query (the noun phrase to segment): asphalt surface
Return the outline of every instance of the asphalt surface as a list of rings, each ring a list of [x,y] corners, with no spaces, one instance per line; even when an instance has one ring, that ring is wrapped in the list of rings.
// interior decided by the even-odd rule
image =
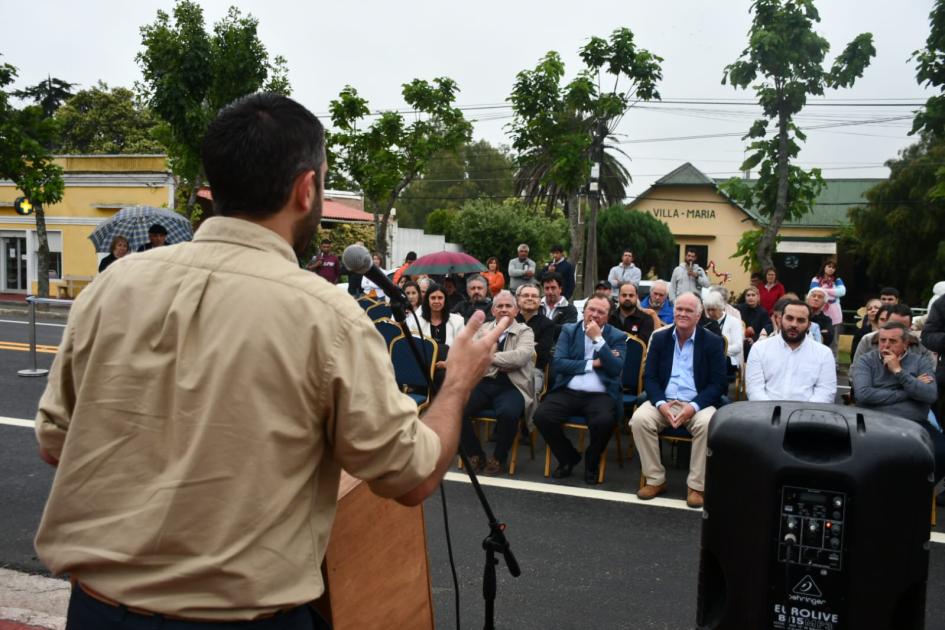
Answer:
[[[695,622],[701,511],[606,500],[615,496],[626,498],[635,490],[640,476],[637,456],[620,468],[612,441],[605,483],[593,489],[606,491],[598,498],[591,498],[580,474],[558,483],[543,479],[543,446],[540,442],[533,462],[525,445],[519,449],[519,470],[514,479],[523,487],[486,487],[486,493],[499,520],[507,524],[506,535],[522,569],[522,576],[513,579],[501,559],[497,571],[496,621],[499,628],[623,629],[652,628],[694,628]],[[53,477],[53,470],[38,459],[32,429],[0,424],[0,566],[33,573],[48,573],[35,556],[31,542]],[[485,555],[481,545],[489,528],[470,484],[455,480],[445,483],[451,535],[460,587],[462,628],[483,628],[482,578]],[[429,554],[437,628],[455,628],[454,592],[446,547],[440,497],[437,493],[425,503]],[[0,349],[0,417],[32,419],[46,378],[22,378],[15,374],[28,360],[28,353]],[[927,599],[927,629],[945,630],[945,544],[932,544]],[[684,499],[687,452],[681,448],[674,466],[672,449],[664,446],[664,462],[668,465],[669,498]],[[24,341],[28,333],[24,325],[0,322],[0,341]],[[56,344],[63,328],[38,327],[39,343]],[[535,491],[528,482],[547,484],[538,488],[573,490],[575,496]],[[39,354],[39,365],[49,367],[53,354]],[[939,522],[945,526],[945,510],[939,510]]]

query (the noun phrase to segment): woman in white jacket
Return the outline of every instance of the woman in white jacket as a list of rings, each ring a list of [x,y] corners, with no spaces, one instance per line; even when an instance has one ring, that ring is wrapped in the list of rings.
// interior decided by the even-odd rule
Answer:
[[[732,364],[736,368],[740,367],[743,361],[743,352],[744,330],[742,320],[730,316],[725,313],[725,304],[721,295],[716,292],[711,292],[705,298],[704,305],[706,316],[719,322],[722,333],[727,342],[727,354]]]

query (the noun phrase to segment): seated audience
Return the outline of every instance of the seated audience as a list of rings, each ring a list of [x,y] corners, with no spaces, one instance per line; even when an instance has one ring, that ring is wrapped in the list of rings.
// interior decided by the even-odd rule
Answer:
[[[644,379],[648,400],[635,411],[630,422],[634,440],[640,456],[645,485],[637,494],[639,499],[648,500],[666,492],[665,469],[661,462],[658,435],[663,429],[685,427],[693,437],[689,471],[687,503],[690,507],[701,507],[703,503],[707,434],[709,423],[728,385],[722,338],[699,329],[698,325],[703,305],[695,294],[685,293],[678,297],[674,309],[674,326],[654,332],[649,343]]]
[[[857,406],[873,409],[916,422],[927,432],[933,444],[935,456],[935,481],[945,476],[945,436],[928,422],[931,405],[937,400],[934,363],[929,356],[915,352],[909,340],[911,335],[907,326],[900,322],[891,321],[884,324],[877,333],[878,337],[877,348],[860,356],[851,367],[851,373]]]
[[[542,314],[549,318],[555,326],[555,343],[563,326],[577,321],[577,311],[562,294],[562,277],[556,272],[547,272],[542,281],[544,296],[541,301],[541,308]]]
[[[877,317],[877,322],[880,329],[886,322],[899,322],[906,326],[910,333],[907,337],[907,341],[914,351],[920,353],[927,353],[928,351],[911,332],[913,321],[911,308],[905,304],[898,303],[894,304],[887,304],[882,307]],[[851,365],[864,354],[877,348],[878,340],[877,330],[863,336],[856,347],[851,360]]]
[[[704,300],[708,293],[716,293],[721,296],[724,307],[724,312],[728,315],[740,320],[741,320],[741,313],[735,306],[730,303],[730,299],[731,295],[729,290],[722,285],[713,285],[703,291],[703,298]]]
[[[461,436],[461,445],[469,457],[470,464],[475,471],[491,475],[499,473],[504,467],[519,424],[519,420],[526,411],[533,411],[535,400],[533,369],[534,337],[531,328],[515,320],[499,338],[497,349],[490,366],[479,383],[472,391],[464,409]],[[492,456],[487,458],[472,423],[472,418],[486,408],[494,409],[496,415],[495,444]],[[501,291],[491,303],[493,321],[485,323],[476,333],[476,339],[490,331],[504,318],[514,319],[518,313],[515,299],[509,291]]]
[[[493,317],[492,312],[492,299],[489,293],[487,281],[482,275],[473,275],[466,280],[467,299],[459,303],[451,312],[459,314],[463,317],[464,322],[468,322],[473,313],[480,310],[486,314],[486,321],[491,321]]]
[[[945,320],[945,298],[939,297],[930,303],[927,317],[921,333],[921,341],[924,348],[937,354],[937,378],[939,399],[937,403],[936,415],[940,424],[945,423],[945,359]],[[933,289],[933,293],[939,288],[940,282]]]
[[[644,309],[638,305],[637,286],[631,282],[626,282],[620,285],[618,293],[618,307],[613,310],[608,322],[613,326],[638,337],[647,344],[654,329],[663,326],[653,309]]]
[[[749,401],[780,400],[829,403],[835,403],[837,380],[835,360],[829,348],[811,339],[807,334],[810,326],[810,306],[798,300],[793,300],[779,306],[784,311],[779,319],[781,332],[758,342],[749,354],[746,369],[746,390]]]
[[[453,276],[448,275],[443,278],[442,287],[446,296],[446,308],[448,312],[455,313],[457,308],[460,307],[462,302],[466,301],[466,296],[458,289],[457,279]]]
[[[531,282],[520,286],[515,294],[519,311],[515,321],[527,324],[533,331],[536,355],[534,375],[536,396],[543,392],[545,369],[549,364],[555,341],[555,325],[540,312],[540,301],[538,287]]]
[[[880,299],[869,299],[864,308],[864,315],[855,329],[851,344],[851,349],[856,349],[862,337],[871,332],[878,330],[879,324],[877,320],[880,310],[883,305]]]
[[[382,301],[386,300],[386,296],[382,288],[366,277],[359,274],[349,273],[349,294],[353,285],[352,278],[354,275],[360,282],[358,294],[363,294],[375,299]],[[383,258],[376,251],[372,256],[373,265],[382,270],[384,269],[384,265]]]
[[[760,305],[760,294],[756,286],[750,286],[744,293],[744,303],[736,305],[742,316],[742,320],[745,324],[745,328],[744,332],[745,338],[746,358],[752,345],[759,340],[761,334],[770,323],[769,312]]]
[[[705,315],[710,319],[718,323],[722,335],[726,341],[727,354],[733,368],[737,370],[743,362],[743,351],[744,329],[741,320],[730,316],[724,310],[724,303],[720,294],[715,292],[710,292],[704,302]]]
[[[421,307],[421,302],[422,298],[419,283],[412,281],[407,281],[402,288],[407,299],[407,306],[410,311],[419,314]]]
[[[535,412],[534,422],[559,463],[552,476],[557,479],[568,477],[582,457],[565,435],[562,426],[571,416],[580,415],[586,419],[590,438],[585,454],[585,483],[598,484],[598,467],[601,456],[623,411],[621,375],[626,349],[626,333],[607,324],[611,300],[594,296],[588,299],[585,305],[583,321],[564,325],[553,356],[553,385]]]
[[[823,288],[815,287],[808,291],[806,302],[811,307],[811,321],[818,325],[820,333],[819,339],[824,345],[831,346],[834,332],[832,319],[826,314],[824,310],[827,304],[828,296],[827,292]]]
[[[883,305],[890,304],[900,304],[900,293],[898,289],[894,287],[883,287],[880,291],[880,300]]]
[[[660,321],[665,325],[673,324],[673,303],[668,299],[669,291],[669,284],[663,280],[655,280],[650,288],[649,294],[645,297],[641,303],[643,308],[649,308],[655,311]]]
[[[440,345],[440,359],[444,358],[448,347],[465,324],[461,316],[457,314],[448,312],[446,308],[446,292],[438,285],[432,284],[424,296],[421,306],[421,311],[418,324],[414,322],[412,317],[408,319],[408,325],[415,334],[419,333],[424,337],[431,338]]]

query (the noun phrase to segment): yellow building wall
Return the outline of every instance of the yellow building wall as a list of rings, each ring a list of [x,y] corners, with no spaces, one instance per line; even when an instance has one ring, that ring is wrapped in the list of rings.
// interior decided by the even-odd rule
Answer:
[[[723,285],[736,296],[750,285],[750,273],[743,270],[739,259],[732,258],[744,233],[759,228],[758,224],[746,213],[709,186],[660,186],[651,189],[631,206],[631,210],[648,213],[668,226],[680,248],[680,260],[684,256],[686,245],[700,245],[708,247],[708,260],[700,260],[699,264],[706,268],[711,284],[721,284],[723,278],[716,274],[729,273],[731,278]],[[786,227],[780,231],[781,237],[820,237],[833,235],[835,231],[828,228]],[[711,260],[715,263],[715,272],[708,267]]]
[[[54,161],[64,169],[65,190],[62,202],[44,207],[48,233],[61,233],[62,275],[94,276],[97,272],[99,258],[88,237],[100,222],[109,218],[124,207],[132,205],[167,207],[173,196],[173,180],[168,170],[165,156],[67,156],[58,158]],[[35,214],[24,217],[17,215],[12,206],[15,199],[23,194],[9,182],[0,181],[0,232],[35,231]],[[36,292],[35,271],[31,269],[32,292]]]

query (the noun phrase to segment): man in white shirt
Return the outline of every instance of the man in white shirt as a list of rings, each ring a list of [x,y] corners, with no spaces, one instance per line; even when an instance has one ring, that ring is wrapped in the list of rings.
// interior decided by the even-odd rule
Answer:
[[[808,337],[811,311],[807,304],[798,300],[793,300],[785,305],[780,324],[780,334],[771,336],[755,344],[748,358],[746,372],[747,395],[750,401],[775,400],[834,403],[837,385],[836,365],[830,348]]]

